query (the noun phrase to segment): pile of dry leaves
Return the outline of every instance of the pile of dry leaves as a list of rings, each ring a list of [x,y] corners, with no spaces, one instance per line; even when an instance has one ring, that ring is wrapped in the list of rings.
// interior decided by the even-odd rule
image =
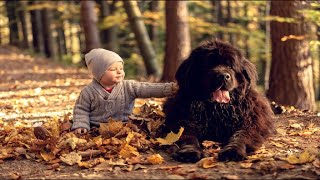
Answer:
[[[160,145],[169,145],[178,140],[183,130],[178,134],[171,133],[164,139],[155,137],[160,133],[158,131],[162,125],[164,120],[164,115],[159,105],[146,104],[134,108],[134,114],[130,117],[130,121],[125,123],[111,119],[106,123],[102,123],[99,128],[94,128],[87,134],[80,136],[75,135],[70,129],[72,121],[70,114],[66,114],[63,118],[54,117],[49,121],[39,124],[25,124],[21,122],[13,121],[6,122],[0,121],[0,150],[1,148],[0,157],[1,161],[11,158],[16,158],[19,156],[40,161],[44,160],[47,163],[52,165],[52,169],[59,169],[59,164],[64,163],[71,165],[77,165],[84,168],[90,168],[94,167],[98,170],[101,165],[105,170],[107,165],[111,171],[114,166],[119,166],[129,171],[136,169],[146,164],[162,164],[164,161],[160,154],[155,153],[154,149]]]

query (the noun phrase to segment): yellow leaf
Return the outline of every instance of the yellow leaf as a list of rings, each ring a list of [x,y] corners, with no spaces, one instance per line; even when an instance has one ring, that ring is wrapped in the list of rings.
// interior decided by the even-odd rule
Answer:
[[[140,155],[137,149],[137,148],[134,147],[130,145],[126,144],[125,145],[120,151],[120,155],[125,158],[129,158]]]
[[[147,161],[152,164],[162,164],[164,162],[164,158],[159,154],[156,154],[152,155],[148,157],[147,156]]]
[[[79,145],[87,143],[87,140],[78,138],[76,137],[70,137],[72,138],[68,138],[65,143],[68,144],[69,144],[69,145],[73,150],[75,149],[77,145]]]
[[[211,168],[216,166],[217,164],[216,165],[217,161],[212,157],[207,157],[209,158],[204,158],[197,162],[197,164],[198,166],[203,168],[206,169]]]
[[[134,107],[132,113],[135,115],[140,115],[141,113],[141,111],[140,107]]]
[[[94,137],[92,140],[99,148],[102,144],[103,143],[102,138],[101,136],[96,136],[98,137]]]
[[[64,162],[69,165],[73,165],[77,163],[81,162],[82,157],[78,154],[75,152],[71,152],[71,153],[64,155],[60,156],[60,160]]]
[[[311,153],[307,150],[302,153],[298,155],[292,155],[288,156],[286,160],[291,164],[302,164],[314,161],[316,156],[311,154],[309,154]]]
[[[55,159],[55,155],[51,152],[47,153],[49,152],[41,151],[43,152],[40,152],[41,157],[46,161],[47,161],[47,162],[52,160]]]
[[[160,145],[171,145],[177,141],[178,141],[182,134],[184,130],[184,128],[182,127],[178,130],[180,131],[176,134],[172,132],[168,133],[166,137],[163,139],[164,138],[159,138],[155,139],[157,140],[158,143],[159,141]]]

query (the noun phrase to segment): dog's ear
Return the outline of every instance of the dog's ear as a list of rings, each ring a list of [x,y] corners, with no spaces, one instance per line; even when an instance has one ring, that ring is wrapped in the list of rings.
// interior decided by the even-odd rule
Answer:
[[[190,83],[191,82],[187,82],[190,80],[190,74],[192,70],[192,65],[193,67],[194,62],[191,55],[190,57],[189,55],[188,59],[184,60],[180,66],[179,67],[175,75],[175,77],[178,83],[179,87],[180,88],[185,89],[189,89]]]
[[[245,59],[242,64],[243,69],[242,72],[245,77],[250,84],[250,85],[255,84],[258,79],[258,75],[255,67],[254,64],[249,61],[250,60]]]

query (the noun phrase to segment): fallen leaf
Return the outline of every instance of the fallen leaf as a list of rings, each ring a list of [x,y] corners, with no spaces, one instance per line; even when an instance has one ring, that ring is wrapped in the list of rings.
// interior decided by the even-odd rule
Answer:
[[[134,147],[128,144],[124,144],[126,145],[121,149],[119,154],[124,158],[131,158],[131,157],[140,155],[136,147]]]
[[[56,158],[56,156],[51,152],[49,152],[41,151],[40,154],[43,159],[48,162],[49,161],[50,161]]]
[[[152,164],[162,164],[164,162],[164,158],[159,154],[156,154],[152,155],[148,157],[147,156],[147,161]]]
[[[82,157],[78,154],[75,152],[71,152],[71,153],[63,155],[58,158],[62,159],[60,160],[69,165],[72,165],[76,164],[81,161]]]
[[[302,153],[298,155],[292,155],[288,156],[286,160],[291,164],[302,164],[314,161],[316,156],[312,154],[308,153],[310,152],[308,151],[307,150]]]
[[[216,158],[215,160],[213,157],[207,157],[209,158],[204,158],[199,161],[196,163],[198,166],[203,168],[206,169],[215,167],[217,164]]]
[[[160,142],[160,145],[171,145],[177,141],[178,141],[182,134],[184,130],[184,128],[182,127],[178,130],[180,131],[176,134],[172,132],[168,133],[166,137],[164,139],[162,138],[156,138],[156,140],[159,144]]]

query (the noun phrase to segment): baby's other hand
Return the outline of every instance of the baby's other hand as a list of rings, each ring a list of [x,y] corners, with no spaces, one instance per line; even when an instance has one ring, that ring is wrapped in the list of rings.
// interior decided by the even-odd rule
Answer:
[[[74,133],[77,134],[83,134],[87,133],[88,130],[84,128],[78,128],[74,130]]]

